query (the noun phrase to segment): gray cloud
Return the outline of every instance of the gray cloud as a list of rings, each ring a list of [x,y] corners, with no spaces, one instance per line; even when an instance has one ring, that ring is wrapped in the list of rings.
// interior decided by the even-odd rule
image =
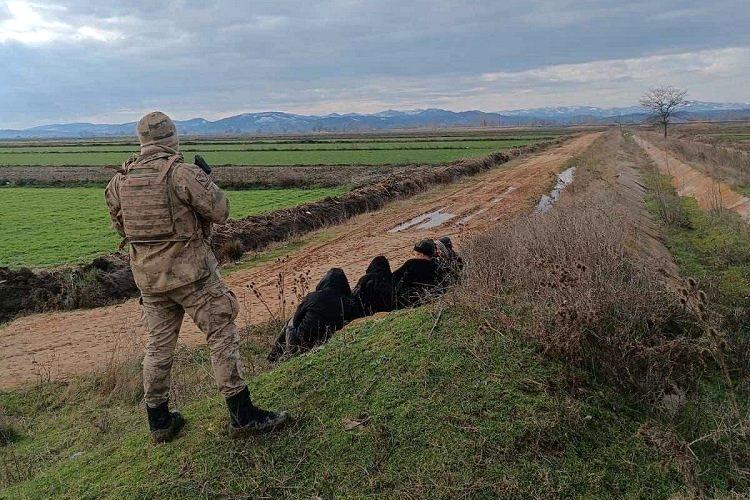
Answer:
[[[663,82],[688,87],[692,98],[708,100],[750,100],[742,75],[750,73],[750,16],[744,0],[689,1],[515,0],[501,2],[469,0],[363,1],[349,0],[266,2],[165,0],[161,2],[101,0],[96,3],[70,0],[0,2],[0,102],[0,127],[17,127],[57,121],[88,120],[106,122],[129,120],[152,108],[161,108],[180,118],[199,116],[213,118],[230,113],[274,109],[300,112],[375,111],[390,107],[407,108],[438,106],[454,109],[480,108],[490,110],[557,104],[632,104],[644,87]]]

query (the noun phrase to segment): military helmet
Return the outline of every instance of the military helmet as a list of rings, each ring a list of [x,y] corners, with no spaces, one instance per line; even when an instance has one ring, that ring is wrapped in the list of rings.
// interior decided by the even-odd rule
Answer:
[[[174,147],[178,144],[177,137],[177,130],[172,120],[165,114],[159,111],[154,111],[141,118],[137,125],[137,132],[141,146],[160,145]]]

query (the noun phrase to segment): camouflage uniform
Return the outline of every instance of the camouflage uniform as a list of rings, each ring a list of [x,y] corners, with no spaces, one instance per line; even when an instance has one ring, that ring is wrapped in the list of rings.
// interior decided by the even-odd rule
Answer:
[[[184,162],[178,151],[177,133],[173,123],[164,113],[154,112],[144,117],[137,125],[142,154],[127,161],[106,187],[105,196],[114,228],[130,243],[130,262],[135,281],[141,292],[141,300],[148,336],[143,365],[143,378],[146,404],[153,409],[169,400],[170,374],[177,339],[185,311],[207,336],[215,378],[222,394],[228,398],[244,390],[246,385],[241,375],[237,329],[234,321],[238,312],[238,303],[234,295],[221,280],[217,271],[218,264],[208,241],[211,223],[225,223],[229,211],[228,202],[224,194],[199,167]]]

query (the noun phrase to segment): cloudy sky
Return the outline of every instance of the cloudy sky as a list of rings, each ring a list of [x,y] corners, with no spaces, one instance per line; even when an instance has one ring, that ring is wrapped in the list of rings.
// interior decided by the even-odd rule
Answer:
[[[686,87],[692,100],[750,102],[750,11],[747,0],[581,0],[375,0],[281,1],[100,0],[0,1],[0,128],[23,127],[55,122],[86,121],[113,123],[129,121],[157,107],[181,119],[200,116],[211,119],[244,112],[275,110],[303,113],[358,112],[435,107],[492,111],[554,105],[633,105],[644,89],[660,83]]]

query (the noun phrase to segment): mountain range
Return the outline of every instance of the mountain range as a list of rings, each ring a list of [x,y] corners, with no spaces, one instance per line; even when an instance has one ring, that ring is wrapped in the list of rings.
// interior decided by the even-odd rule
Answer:
[[[604,108],[584,106],[566,106],[511,110],[495,112],[486,112],[475,110],[457,112],[434,108],[405,111],[389,110],[372,114],[353,113],[320,115],[303,115],[281,112],[243,113],[214,121],[198,118],[175,122],[181,135],[200,136],[298,134],[325,132],[360,132],[405,129],[432,129],[460,127],[574,125],[621,123],[640,123],[649,117],[641,107]],[[118,124],[68,123],[39,126],[25,129],[0,129],[0,139],[65,138],[86,138],[132,136],[135,129],[135,122]],[[750,120],[750,103],[715,103],[696,101],[690,101],[676,114],[676,121],[709,120]]]

